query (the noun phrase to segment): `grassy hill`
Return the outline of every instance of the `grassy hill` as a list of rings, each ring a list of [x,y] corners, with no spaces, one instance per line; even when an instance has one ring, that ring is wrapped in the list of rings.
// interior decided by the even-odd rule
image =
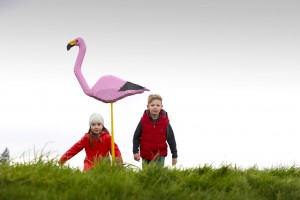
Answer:
[[[259,170],[255,167],[243,170],[232,166],[222,166],[218,168],[214,168],[210,166],[206,166],[188,169],[162,168],[155,165],[150,165],[146,169],[140,170],[131,165],[119,166],[103,162],[94,169],[88,172],[83,172],[65,165],[60,167],[55,160],[45,161],[40,158],[33,162],[18,164],[14,164],[4,163],[0,165],[0,199],[3,200],[41,199],[46,200],[50,199],[57,200],[79,199],[124,200],[193,200],[197,199],[214,200],[253,200],[272,200],[279,199],[293,200],[300,199],[300,169],[296,167],[284,168],[285,167]]]

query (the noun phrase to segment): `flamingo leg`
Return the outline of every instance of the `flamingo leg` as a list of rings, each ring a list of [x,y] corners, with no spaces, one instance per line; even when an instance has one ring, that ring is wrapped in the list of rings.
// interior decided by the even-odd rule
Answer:
[[[109,103],[111,104],[111,150],[112,162],[113,164],[115,160],[115,156],[114,141],[114,127],[113,112],[113,103]]]

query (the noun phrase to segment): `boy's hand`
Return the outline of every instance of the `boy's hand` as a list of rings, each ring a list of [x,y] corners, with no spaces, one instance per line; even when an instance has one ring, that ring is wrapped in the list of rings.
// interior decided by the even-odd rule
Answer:
[[[177,158],[172,158],[172,164],[173,166],[177,164]]]
[[[134,159],[137,161],[140,161],[140,154],[139,153],[135,153],[134,155]]]

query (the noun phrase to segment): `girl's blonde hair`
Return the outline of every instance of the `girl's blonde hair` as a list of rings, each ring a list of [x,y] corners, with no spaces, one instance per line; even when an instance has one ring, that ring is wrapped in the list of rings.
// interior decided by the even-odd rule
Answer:
[[[148,98],[148,105],[154,100],[158,100],[162,101],[163,100],[161,96],[158,94],[150,94]]]

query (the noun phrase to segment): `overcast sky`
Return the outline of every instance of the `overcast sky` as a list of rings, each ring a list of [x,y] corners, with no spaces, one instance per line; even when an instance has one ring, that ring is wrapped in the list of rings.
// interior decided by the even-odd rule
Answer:
[[[119,146],[125,162],[141,167],[141,163],[134,161],[132,153],[132,139],[134,131],[146,106],[148,94],[157,93],[162,95],[164,108],[168,113],[177,140],[178,156],[178,167],[195,167],[207,164],[218,167],[223,164],[235,164],[242,167],[263,167],[299,165],[300,103],[300,3],[295,0],[276,1],[256,0],[251,1],[235,0],[215,0],[211,1],[197,0],[148,0],[78,1],[5,0],[0,2],[0,89],[1,93],[0,108],[0,154],[7,147],[12,158],[19,158],[23,154],[32,155],[42,151],[60,156],[84,135],[88,128],[88,119],[93,112],[100,112],[105,117],[105,125],[110,131],[110,106],[85,95],[72,71],[79,48],[66,49],[67,43],[79,36],[85,39],[87,50],[82,69],[83,74],[90,87],[102,76],[110,74],[146,87],[152,91],[124,98],[114,104],[115,141]],[[70,165],[82,168],[85,154],[83,151],[68,162]],[[165,163],[171,165],[170,153]]]

